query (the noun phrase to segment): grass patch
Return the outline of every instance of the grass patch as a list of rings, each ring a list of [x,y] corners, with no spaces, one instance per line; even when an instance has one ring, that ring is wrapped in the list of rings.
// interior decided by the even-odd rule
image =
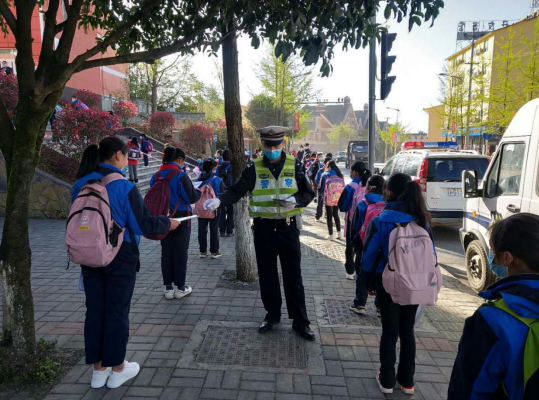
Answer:
[[[8,395],[9,399],[26,398],[39,398],[41,394],[46,394],[69,370],[72,366],[76,365],[84,354],[84,350],[63,349],[57,347],[57,342],[40,339],[37,344],[35,351],[22,358],[15,355],[11,348],[5,347],[0,347],[0,392],[4,395]]]

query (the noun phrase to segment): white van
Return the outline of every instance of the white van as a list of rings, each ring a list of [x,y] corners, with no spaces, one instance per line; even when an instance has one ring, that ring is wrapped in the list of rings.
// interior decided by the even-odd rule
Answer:
[[[477,171],[471,170],[464,171],[462,182],[465,201],[465,210],[460,236],[465,253],[468,279],[472,288],[478,291],[482,291],[497,279],[489,267],[489,225],[496,220],[520,212],[539,213],[539,98],[529,102],[518,111],[506,131],[481,182],[478,178]]]

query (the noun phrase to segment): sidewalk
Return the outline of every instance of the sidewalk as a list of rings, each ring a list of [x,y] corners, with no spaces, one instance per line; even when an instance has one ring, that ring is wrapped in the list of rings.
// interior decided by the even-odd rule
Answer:
[[[347,309],[354,295],[354,282],[345,279],[343,241],[325,241],[327,225],[315,222],[312,205],[305,214],[302,236],[302,267],[309,317],[317,337],[316,343],[302,341],[291,330],[291,321],[284,318],[278,329],[267,335],[258,335],[256,328],[266,314],[258,294],[250,284],[240,290],[221,278],[224,272],[235,270],[234,238],[221,239],[222,259],[198,259],[198,246],[195,223],[192,230],[187,284],[193,287],[193,294],[181,300],[165,300],[162,291],[159,242],[144,240],[141,249],[141,271],[138,277],[131,310],[131,331],[127,359],[139,362],[143,368],[137,378],[119,389],[89,389],[91,368],[80,362],[46,398],[51,399],[211,399],[284,399],[288,400],[331,399],[444,399],[464,320],[481,303],[472,291],[444,270],[444,285],[437,306],[427,308],[420,327],[416,327],[417,344],[416,395],[407,397],[398,391],[385,397],[379,391],[374,377],[378,367],[378,346],[381,330],[371,299],[366,317],[357,316]],[[30,226],[33,263],[32,285],[34,293],[36,328],[39,337],[58,340],[60,346],[83,349],[84,294],[77,291],[79,267],[65,271],[64,221],[32,220]],[[288,314],[283,300],[283,317]]]

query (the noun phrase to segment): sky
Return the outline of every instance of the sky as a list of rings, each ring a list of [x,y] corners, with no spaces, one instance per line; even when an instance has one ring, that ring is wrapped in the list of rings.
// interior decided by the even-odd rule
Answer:
[[[440,95],[440,78],[438,74],[442,72],[445,59],[455,52],[458,21],[517,20],[526,16],[530,11],[531,0],[445,0],[445,7],[435,21],[434,26],[430,28],[430,21],[419,28],[416,24],[409,34],[407,19],[399,24],[394,20],[387,21],[389,31],[398,33],[391,54],[398,56],[390,74],[397,77],[389,97],[384,101],[376,101],[376,110],[379,120],[389,119],[390,124],[395,122],[398,113],[387,107],[399,109],[399,121],[403,122],[413,132],[421,130],[427,132],[428,124],[428,116],[422,109],[438,104]],[[316,88],[322,91],[321,98],[332,102],[349,95],[355,110],[361,109],[368,100],[368,48],[344,51],[338,46],[333,62],[333,73],[330,77],[322,78],[319,72],[320,63],[314,68]],[[259,49],[252,48],[248,38],[240,37],[238,41],[240,88],[241,103],[246,105],[254,94],[262,91],[256,75],[257,60],[263,55],[262,45]],[[193,70],[200,79],[207,84],[219,85],[214,59],[202,54],[193,56]],[[386,22],[383,16],[378,15],[378,21]],[[377,81],[377,96],[379,92],[379,82]],[[380,50],[378,45],[377,53],[379,58]]]

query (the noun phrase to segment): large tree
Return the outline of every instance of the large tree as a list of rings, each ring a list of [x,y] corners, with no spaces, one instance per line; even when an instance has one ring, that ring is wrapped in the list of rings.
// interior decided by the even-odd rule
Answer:
[[[382,26],[371,23],[371,18],[381,7],[381,0],[330,1],[322,0],[281,2],[273,0],[257,2],[247,0],[175,1],[153,0],[110,1],[100,0],[0,0],[0,30],[13,33],[17,51],[16,60],[19,95],[13,118],[9,116],[4,103],[0,100],[0,149],[5,160],[8,184],[5,219],[0,252],[0,280],[3,304],[3,342],[22,354],[35,348],[35,332],[32,294],[30,281],[31,257],[28,235],[28,207],[29,193],[49,117],[60,98],[65,85],[74,74],[87,69],[125,63],[150,62],[178,52],[187,53],[199,48],[215,53],[219,48],[224,28],[233,23],[236,31],[251,36],[253,46],[257,48],[264,37],[275,45],[284,61],[297,50],[306,65],[315,65],[320,59],[322,76],[329,76],[335,46],[341,42],[345,49],[366,46],[370,37],[379,35]],[[435,19],[444,4],[442,0],[388,0],[383,5],[400,21],[407,15],[411,24],[420,24],[422,19]],[[72,51],[77,29],[98,30],[95,44],[78,55]],[[31,34],[36,31],[41,33],[37,38]],[[243,133],[234,129],[234,136]],[[39,45],[39,55],[33,53]],[[62,5],[66,12],[58,12]],[[39,12],[44,18],[37,18]]]
[[[138,99],[143,100],[151,105],[151,113],[158,111],[164,111],[168,108],[174,108],[174,109],[191,97],[199,83],[191,68],[191,63],[188,57],[177,56],[169,59],[156,60],[153,64],[143,63],[137,63],[129,65],[129,77],[128,82],[130,95],[131,99]]]

